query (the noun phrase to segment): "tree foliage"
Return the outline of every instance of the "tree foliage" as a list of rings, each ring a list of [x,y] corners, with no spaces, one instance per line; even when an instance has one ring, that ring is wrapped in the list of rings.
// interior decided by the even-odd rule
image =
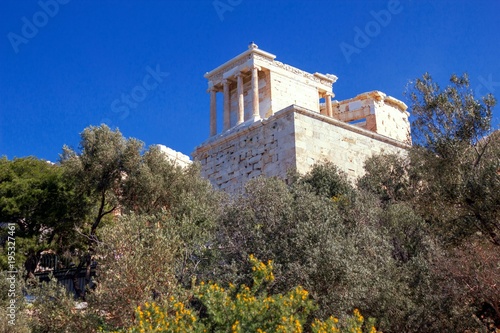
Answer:
[[[62,167],[32,157],[24,158],[19,158],[9,161],[4,157],[0,161],[0,219],[4,222],[16,223],[22,236],[44,235],[49,241],[58,236],[63,236],[64,232],[72,228],[80,211],[72,211],[68,209],[79,199],[74,194],[73,184],[68,179],[64,178]]]
[[[179,220],[195,221],[202,230],[214,218],[210,215],[218,210],[204,210],[218,199],[216,195],[210,195],[211,189],[207,181],[199,179],[197,166],[192,166],[184,170],[174,165],[157,147],[153,146],[146,151],[142,142],[133,138],[125,139],[119,130],[112,130],[104,124],[98,127],[90,126],[81,133],[81,140],[79,152],[64,146],[61,161],[69,177],[79,180],[78,192],[85,194],[94,208],[92,222],[81,232],[87,235],[89,247],[80,260],[77,271],[86,267],[87,273],[95,256],[95,246],[98,242],[97,231],[105,217],[110,217],[114,214],[154,214],[166,210]],[[82,298],[85,294],[85,290],[77,290]]]
[[[358,187],[374,194],[385,203],[392,203],[406,201],[414,196],[416,187],[410,173],[410,160],[407,156],[403,156],[396,154],[386,154],[384,155],[376,155],[368,159],[365,163],[365,174],[358,179]]]
[[[312,189],[317,195],[329,198],[336,201],[353,201],[355,193],[353,186],[348,180],[346,174],[339,169],[333,162],[325,161],[326,162],[317,164],[306,174],[300,178],[300,182],[306,184],[310,185]]]
[[[497,254],[500,243],[500,186],[500,148],[499,131],[493,131],[491,123],[491,113],[496,101],[490,94],[479,101],[470,89],[467,76],[451,76],[451,86],[441,89],[426,73],[422,79],[416,80],[410,93],[411,112],[414,117],[413,130],[417,145],[411,148],[406,157],[391,155],[373,157],[366,162],[366,175],[358,181],[359,187],[379,197],[385,205],[394,203],[406,205],[426,222],[425,233],[442,245],[433,254],[433,258],[426,267],[436,283],[434,296],[449,297],[449,305],[460,311],[460,298],[464,315],[468,313],[485,321],[492,320],[498,324],[500,320],[497,310],[500,304],[495,296],[496,291],[490,281],[498,275],[499,270]],[[452,322],[448,316],[447,321]]]
[[[415,142],[441,157],[450,158],[454,156],[455,148],[464,144],[470,146],[477,143],[491,132],[491,124],[492,110],[496,103],[495,98],[490,94],[478,100],[471,90],[467,74],[460,76],[452,75],[450,79],[450,85],[443,89],[433,80],[430,74],[426,73],[414,82],[407,94],[411,102],[411,113],[414,118],[412,125],[412,134]]]
[[[34,270],[42,250],[49,248],[54,249],[59,255],[81,245],[82,240],[75,231],[75,227],[79,227],[83,224],[88,213],[88,206],[81,204],[87,199],[76,191],[76,185],[73,179],[66,177],[63,167],[33,157],[19,158],[9,161],[5,157],[0,159],[0,222],[16,223],[17,263],[20,265],[26,261],[28,256],[33,263],[28,269],[31,274]],[[2,267],[4,267],[3,258],[2,256]]]
[[[115,211],[119,208],[124,185],[128,173],[137,169],[143,147],[142,143],[135,139],[125,139],[118,130],[113,131],[105,125],[98,127],[89,126],[81,134],[80,153],[64,145],[60,163],[66,168],[69,175],[75,179],[79,179],[80,192],[85,193],[97,208],[89,233],[90,237],[94,237],[97,229],[103,217]]]
[[[80,191],[87,194],[93,201],[96,208],[93,222],[90,228],[90,235],[95,235],[100,223],[105,216],[112,213],[119,214],[126,214],[132,212],[140,214],[154,214],[163,210],[182,210],[182,207],[189,204],[189,196],[195,197],[200,200],[199,205],[214,201],[214,196],[209,196],[211,189],[207,181],[200,179],[198,167],[193,165],[185,169],[175,165],[165,156],[157,146],[152,146],[146,151],[142,142],[133,138],[125,139],[118,129],[113,131],[105,125],[97,127],[90,126],[82,132],[79,153],[65,146],[61,158],[62,165],[66,167],[68,173],[75,179],[79,179]]]
[[[500,287],[498,283],[500,280],[500,253],[495,245],[483,242],[479,239],[471,239],[470,243],[465,243],[451,250],[446,258],[439,258],[438,262],[441,273],[452,279],[455,285],[464,290],[469,302],[473,302],[483,312],[482,315],[486,315],[493,319],[496,325],[500,325]]]
[[[182,293],[179,286],[177,276],[179,269],[184,263],[180,262],[182,251],[187,250],[189,244],[182,244],[182,227],[173,219],[166,214],[158,214],[157,216],[133,215],[120,218],[117,225],[106,225],[99,232],[101,240],[97,249],[97,254],[100,259],[98,271],[98,287],[89,300],[92,305],[106,312],[109,318],[108,324],[117,327],[131,324],[135,307],[140,303],[155,301],[160,304],[172,296],[181,297]],[[190,249],[195,248],[192,243]]]
[[[421,79],[417,79],[409,95],[411,102],[411,111],[415,119],[413,123],[413,132],[422,147],[416,146],[411,154],[412,162],[420,167],[415,170],[422,182],[422,193],[419,197],[418,203],[422,212],[428,209],[431,213],[427,218],[437,224],[454,231],[449,237],[456,240],[465,229],[465,236],[472,231],[479,231],[494,244],[500,245],[500,225],[499,221],[500,187],[500,146],[498,133],[492,133],[491,114],[496,102],[495,98],[490,94],[479,100],[471,91],[467,74],[460,77],[453,75],[450,80],[451,84],[442,90],[434,81],[429,74],[425,74]]]

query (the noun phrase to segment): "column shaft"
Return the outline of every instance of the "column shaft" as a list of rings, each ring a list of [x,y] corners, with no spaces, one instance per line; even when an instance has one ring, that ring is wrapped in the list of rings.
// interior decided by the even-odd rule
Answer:
[[[320,114],[324,115],[328,115],[327,107],[325,104],[325,107],[322,111],[320,106]],[[326,99],[327,99],[326,93],[319,92],[318,96],[325,99],[325,103],[326,103]]]
[[[252,71],[252,77],[251,82],[252,86],[253,106],[253,115],[254,121],[260,119],[259,106],[259,99],[258,78],[258,68],[253,66]]]
[[[327,116],[332,117],[333,117],[332,105],[331,98],[331,94],[327,92],[325,95],[326,113]]]
[[[243,80],[242,73],[238,73],[240,74],[237,77],[237,83],[238,103],[238,117],[237,124],[244,122],[244,99],[243,84]]]
[[[214,88],[213,87],[210,91],[210,136],[212,136],[216,135],[217,131],[217,124],[216,120],[217,116],[216,111],[216,92]]]
[[[224,80],[223,83],[224,104],[223,122],[224,130],[228,130],[230,126],[230,83],[228,80]]]

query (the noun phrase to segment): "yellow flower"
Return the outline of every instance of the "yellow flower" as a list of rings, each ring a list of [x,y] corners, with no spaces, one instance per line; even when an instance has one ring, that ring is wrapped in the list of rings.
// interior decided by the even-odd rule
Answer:
[[[294,323],[295,324],[295,328],[296,332],[301,333],[302,331],[302,326],[298,319],[296,319]]]
[[[232,326],[231,329],[233,333],[235,333],[239,332],[239,326],[240,324],[238,320],[236,320]]]
[[[362,323],[364,320],[363,316],[360,313],[358,309],[354,309],[354,314],[356,321],[359,321],[357,322]]]

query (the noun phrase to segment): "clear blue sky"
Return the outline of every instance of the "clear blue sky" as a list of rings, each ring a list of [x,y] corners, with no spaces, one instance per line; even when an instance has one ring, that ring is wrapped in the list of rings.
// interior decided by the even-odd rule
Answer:
[[[80,133],[85,127],[105,122],[112,127],[118,127],[126,137],[136,137],[148,145],[160,143],[188,154],[209,136],[209,97],[204,73],[246,50],[249,42],[254,41],[262,49],[277,55],[277,60],[310,72],[332,73],[340,77],[333,89],[338,100],[347,99],[366,91],[379,90],[404,101],[403,92],[408,81],[429,72],[444,86],[452,73],[469,72],[473,89],[482,94],[490,92],[500,96],[500,0],[479,1],[399,0],[342,1],[338,0],[316,1],[274,0],[262,1],[240,0],[162,0],[2,0],[0,12],[0,154],[10,158],[32,155],[56,162],[63,144],[78,147]],[[157,82],[149,81],[151,89],[133,107],[125,107],[120,97],[140,88],[149,71],[161,71]],[[494,111],[497,124],[500,114],[498,106]],[[358,31],[371,35],[363,40]]]

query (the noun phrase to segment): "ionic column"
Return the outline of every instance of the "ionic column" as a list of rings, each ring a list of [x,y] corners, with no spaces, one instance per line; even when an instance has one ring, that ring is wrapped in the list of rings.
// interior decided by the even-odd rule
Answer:
[[[210,136],[213,136],[217,134],[217,125],[216,120],[217,116],[216,111],[216,92],[215,88],[212,87],[210,90]]]
[[[260,119],[259,106],[259,101],[258,80],[258,67],[253,67],[252,70],[252,74],[251,83],[252,87],[253,105],[253,117],[254,121]]]
[[[237,124],[240,124],[244,122],[244,99],[243,84],[243,80],[242,73],[239,73],[237,77],[237,84],[238,104],[238,117]]]
[[[327,97],[325,93],[321,92],[319,92],[318,95],[319,98],[324,98],[325,100],[325,104],[326,102]],[[328,115],[326,105],[325,106],[325,107],[322,111],[320,106],[320,114],[325,115],[325,116]]]
[[[325,95],[326,113],[327,116],[332,117],[333,117],[332,104],[331,99],[332,95],[330,92],[326,92]]]
[[[224,101],[223,122],[224,130],[228,130],[230,127],[230,91],[229,89],[230,83],[227,79],[223,81],[223,89]]]

